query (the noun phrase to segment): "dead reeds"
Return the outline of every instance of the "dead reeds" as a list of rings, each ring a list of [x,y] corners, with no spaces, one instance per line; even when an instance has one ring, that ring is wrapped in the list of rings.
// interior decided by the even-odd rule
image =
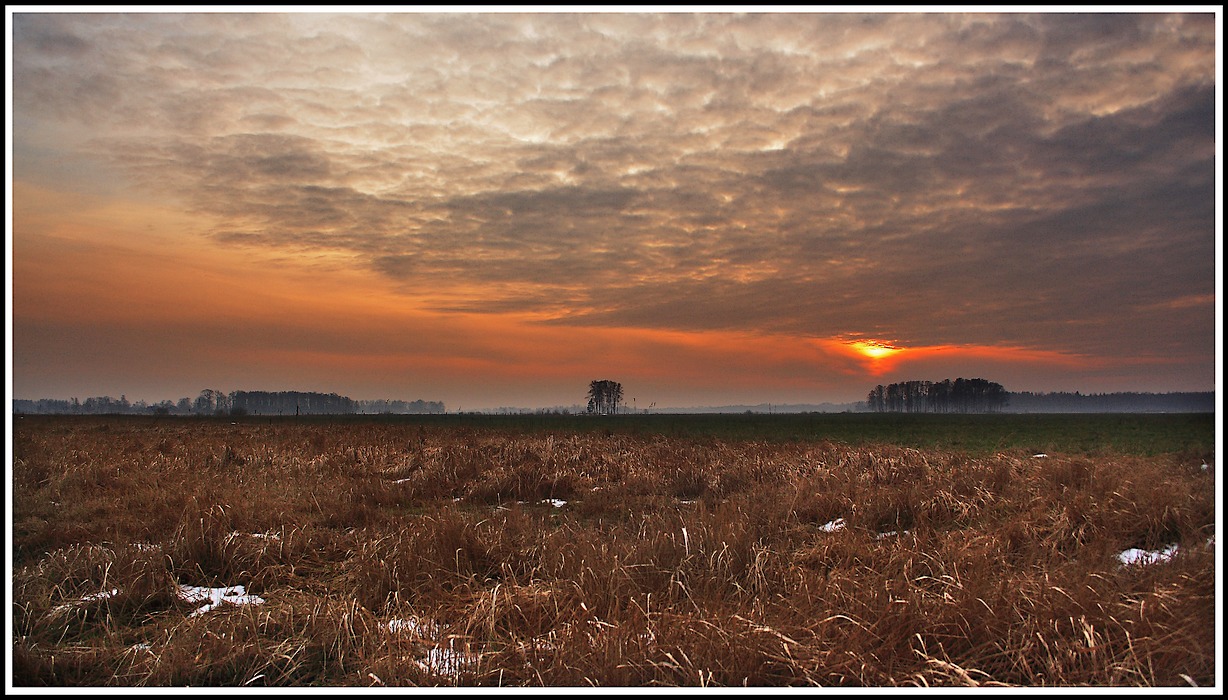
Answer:
[[[484,685],[489,686],[1182,686],[1215,684],[1214,469],[1189,468],[1182,456],[969,454],[885,445],[851,446],[828,442],[768,443],[590,433],[535,434],[415,425],[239,424],[222,422],[46,420],[21,426],[14,473],[13,682],[19,686],[323,685],[344,686]],[[244,587],[244,594],[204,611],[181,594],[185,587]],[[1175,546],[1170,557],[1148,564],[1122,564],[1118,552]]]

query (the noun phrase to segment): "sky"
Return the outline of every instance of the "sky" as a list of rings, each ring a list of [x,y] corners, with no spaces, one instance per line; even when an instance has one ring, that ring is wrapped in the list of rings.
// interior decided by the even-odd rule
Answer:
[[[443,401],[448,410],[583,404],[590,380],[618,380],[634,408],[859,401],[876,385],[913,379],[986,378],[1012,391],[1214,391],[1219,376],[1220,196],[1219,5],[1179,13],[991,12],[598,11],[298,12],[66,12],[19,6],[8,11],[10,384],[12,398],[120,397],[155,402],[213,390],[332,391],[355,398]]]

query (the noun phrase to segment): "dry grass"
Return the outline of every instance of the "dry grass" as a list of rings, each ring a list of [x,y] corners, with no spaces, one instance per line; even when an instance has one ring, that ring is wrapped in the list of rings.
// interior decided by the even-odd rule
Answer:
[[[16,686],[308,686],[502,685],[507,686],[1215,686],[1215,590],[1215,472],[1180,456],[1052,455],[1041,460],[1021,451],[984,457],[934,450],[812,442],[782,444],[606,434],[533,434],[441,426],[271,423],[25,418],[13,432],[13,682]],[[264,604],[222,607],[203,614],[175,593],[180,586],[244,586]],[[1167,563],[1122,567],[1115,554],[1130,547],[1156,549],[1174,543],[1181,548]]]

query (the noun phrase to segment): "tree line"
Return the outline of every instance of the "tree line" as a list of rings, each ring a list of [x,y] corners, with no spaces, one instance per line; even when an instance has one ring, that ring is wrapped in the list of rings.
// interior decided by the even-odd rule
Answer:
[[[152,404],[142,401],[131,402],[122,394],[119,400],[109,396],[91,397],[82,401],[75,397],[68,399],[13,400],[13,413],[87,415],[119,414],[138,415],[322,415],[367,413],[424,414],[445,412],[444,403],[435,401],[371,400],[356,400],[333,393],[290,391],[273,392],[263,391],[233,391],[228,393],[213,389],[205,389],[194,399],[185,396],[177,401],[166,400]]]
[[[1010,406],[1012,412],[1026,413],[1031,412],[1069,413],[1086,412],[1120,413],[1143,412],[1215,412],[1215,392],[1177,392],[1167,393],[1123,392],[1086,394],[1076,391],[1043,393],[1025,392],[1012,392]]]
[[[971,379],[959,378],[954,380],[930,381],[912,380],[873,387],[867,397],[867,408],[873,412],[933,413],[987,413],[1002,411],[1009,403],[1010,395],[1001,384],[978,378]]]

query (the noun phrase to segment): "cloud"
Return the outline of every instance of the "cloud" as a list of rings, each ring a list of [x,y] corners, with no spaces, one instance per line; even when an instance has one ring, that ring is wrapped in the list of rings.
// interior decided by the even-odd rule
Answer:
[[[145,188],[174,198],[209,222],[217,244],[280,253],[334,254],[436,310],[528,314],[554,323],[794,333],[818,337],[881,332],[917,344],[1002,342],[1083,352],[1169,352],[1185,337],[1206,338],[1207,320],[1179,313],[1153,321],[1165,333],[1139,332],[1131,312],[1210,292],[1214,279],[1214,15],[1108,14],[511,14],[277,15],[17,15],[14,30],[14,105],[20,122],[53,119],[83,148]]]

